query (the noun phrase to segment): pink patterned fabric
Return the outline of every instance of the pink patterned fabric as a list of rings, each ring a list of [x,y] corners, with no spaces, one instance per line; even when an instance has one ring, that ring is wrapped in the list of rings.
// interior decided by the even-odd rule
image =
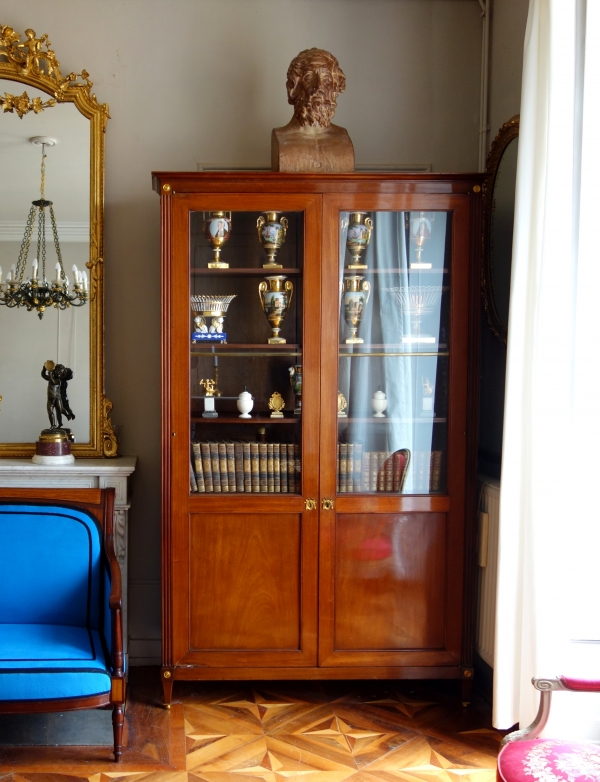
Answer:
[[[559,678],[563,685],[570,690],[589,692],[600,692],[600,681],[598,680],[580,679],[571,677],[561,676]]]
[[[498,779],[504,782],[600,782],[600,747],[593,744],[586,744],[566,741],[537,739],[533,740],[515,741],[505,746],[498,757]]]

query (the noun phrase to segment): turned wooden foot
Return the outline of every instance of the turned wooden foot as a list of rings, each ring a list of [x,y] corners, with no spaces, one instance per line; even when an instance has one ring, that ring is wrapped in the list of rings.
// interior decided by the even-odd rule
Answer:
[[[114,706],[112,718],[114,739],[114,754],[116,763],[122,761],[122,738],[124,722],[123,704],[119,704]]]

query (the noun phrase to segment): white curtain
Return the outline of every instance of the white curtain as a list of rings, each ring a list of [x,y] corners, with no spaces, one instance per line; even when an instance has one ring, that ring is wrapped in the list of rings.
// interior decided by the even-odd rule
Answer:
[[[510,307],[501,496],[494,695],[494,725],[503,728],[531,723],[539,698],[530,683],[532,675],[555,675],[578,666],[571,653],[587,648],[600,679],[600,644],[572,644],[572,639],[596,640],[600,638],[600,458],[600,77],[600,2],[593,0],[537,0],[530,0],[525,45]]]

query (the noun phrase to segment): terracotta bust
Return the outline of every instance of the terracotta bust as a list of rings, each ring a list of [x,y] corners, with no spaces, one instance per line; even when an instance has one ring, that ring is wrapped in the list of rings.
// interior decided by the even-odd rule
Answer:
[[[271,147],[272,170],[286,172],[354,172],[354,149],[346,129],[330,123],[336,108],[336,98],[345,90],[345,77],[335,57],[325,50],[313,48],[301,52],[290,64],[287,75],[288,102],[294,106],[294,115],[286,126],[273,129]]]

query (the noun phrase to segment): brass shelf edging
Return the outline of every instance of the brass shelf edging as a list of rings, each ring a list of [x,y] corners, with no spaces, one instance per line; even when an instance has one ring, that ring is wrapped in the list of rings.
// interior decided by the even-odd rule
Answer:
[[[422,356],[435,357],[448,357],[450,352],[385,352],[343,353],[339,352],[339,357],[346,357],[350,358],[361,357],[416,357]]]
[[[256,352],[252,351],[236,352],[216,352],[192,352],[191,356],[210,357],[216,356],[223,357],[291,357],[301,356],[302,352]]]

